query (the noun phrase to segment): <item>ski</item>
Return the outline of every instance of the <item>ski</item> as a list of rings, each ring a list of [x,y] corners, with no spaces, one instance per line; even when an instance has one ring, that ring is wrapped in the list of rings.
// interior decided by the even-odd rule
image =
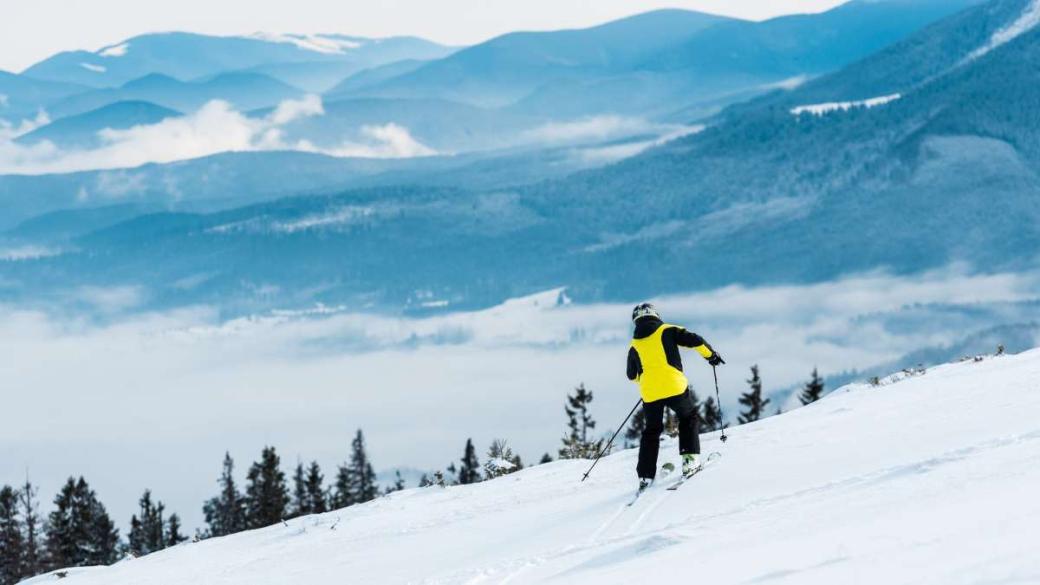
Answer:
[[[721,453],[717,452],[711,452],[706,458],[700,468],[699,468],[689,475],[685,475],[681,477],[672,485],[667,488],[667,491],[676,491],[687,481],[705,469],[711,464],[721,458]]]
[[[640,497],[647,491],[652,487],[653,483],[652,483],[644,487],[639,488],[631,500],[627,503],[627,507],[633,506]]]

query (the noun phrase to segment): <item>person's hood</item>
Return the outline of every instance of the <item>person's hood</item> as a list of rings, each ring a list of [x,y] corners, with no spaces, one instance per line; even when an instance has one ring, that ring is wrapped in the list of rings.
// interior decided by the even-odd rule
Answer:
[[[664,324],[661,319],[650,316],[639,318],[635,323],[635,329],[633,337],[635,339],[642,339],[648,337]]]

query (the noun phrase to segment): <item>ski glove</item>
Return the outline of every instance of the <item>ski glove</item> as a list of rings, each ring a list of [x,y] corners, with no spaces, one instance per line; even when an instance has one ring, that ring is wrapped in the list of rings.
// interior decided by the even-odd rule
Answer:
[[[708,363],[713,367],[725,364],[726,363],[717,351],[713,351],[711,357],[707,358]]]

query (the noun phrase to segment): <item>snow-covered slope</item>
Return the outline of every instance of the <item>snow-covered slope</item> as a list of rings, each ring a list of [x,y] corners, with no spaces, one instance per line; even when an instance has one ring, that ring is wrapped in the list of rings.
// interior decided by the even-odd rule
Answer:
[[[1040,349],[1023,354],[950,365],[877,387],[851,386],[840,389],[817,404],[730,431],[731,441],[722,445],[715,434],[704,437],[705,451],[721,451],[723,459],[676,493],[657,488],[630,508],[624,506],[634,486],[634,451],[619,452],[603,461],[588,482],[578,483],[587,462],[554,462],[480,485],[402,491],[369,504],[243,534],[184,545],[106,569],[72,573],[63,582],[71,585],[421,583],[429,584],[548,583],[578,584],[695,582],[704,583],[886,583],[1040,583],[1040,556],[1037,552],[1040,513]],[[661,451],[666,458],[677,459],[674,442]],[[55,578],[43,577],[29,582],[43,584]]]

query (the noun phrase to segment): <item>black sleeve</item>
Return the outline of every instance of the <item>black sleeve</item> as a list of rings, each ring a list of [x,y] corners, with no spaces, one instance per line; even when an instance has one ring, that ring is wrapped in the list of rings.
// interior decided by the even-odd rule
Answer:
[[[642,373],[642,366],[637,352],[634,347],[630,347],[627,359],[627,376],[629,380],[636,380],[638,376]]]
[[[675,342],[680,346],[690,348],[695,348],[703,345],[707,345],[707,342],[699,335],[682,328],[677,327],[675,330]]]

